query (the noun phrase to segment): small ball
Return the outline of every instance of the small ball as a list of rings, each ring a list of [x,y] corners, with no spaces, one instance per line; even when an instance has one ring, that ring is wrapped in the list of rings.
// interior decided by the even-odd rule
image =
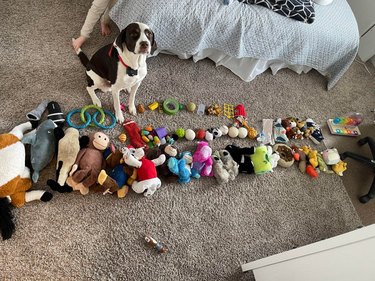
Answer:
[[[176,130],[176,134],[179,138],[183,138],[185,135],[185,130],[183,128],[179,128]]]
[[[247,137],[248,133],[247,129],[243,127],[240,127],[238,130],[238,137],[242,139]]]
[[[198,129],[196,134],[196,138],[200,140],[204,139],[205,138],[205,134],[206,134],[205,130],[201,129]]]
[[[236,127],[232,126],[231,128],[230,126],[228,133],[229,137],[234,138],[236,138],[238,136],[239,132],[239,131]]]
[[[123,143],[126,142],[127,138],[127,136],[123,133],[124,134],[120,134],[118,138],[122,144]]]
[[[219,129],[221,131],[223,135],[227,135],[229,130],[229,129],[226,125],[222,125]]]
[[[194,140],[195,136],[195,132],[192,130],[191,129],[187,129],[185,132],[185,137],[186,139],[192,141],[190,140]]]
[[[145,106],[143,104],[139,104],[137,108],[137,111],[140,113],[144,113],[145,111]]]
[[[196,108],[196,105],[192,102],[188,102],[188,105],[187,103],[186,107],[189,112],[194,112]]]

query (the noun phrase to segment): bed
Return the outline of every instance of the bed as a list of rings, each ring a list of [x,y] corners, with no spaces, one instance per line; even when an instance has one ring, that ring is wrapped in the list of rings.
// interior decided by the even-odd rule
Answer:
[[[332,4],[325,6],[315,5],[315,21],[309,24],[282,16],[264,7],[257,5],[247,5],[235,0],[228,5],[224,5],[222,0],[180,0],[176,1],[164,0],[155,1],[141,0],[118,0],[117,4],[111,9],[110,16],[120,29],[125,28],[130,22],[137,21],[146,23],[152,28],[155,34],[159,52],[178,55],[182,59],[192,58],[195,62],[208,57],[218,65],[225,66],[245,81],[250,81],[270,67],[274,75],[279,69],[288,68],[300,73],[314,69],[327,78],[327,90],[333,88],[348,69],[357,54],[359,43],[359,35],[357,23],[351,9],[346,0],[334,0]]]

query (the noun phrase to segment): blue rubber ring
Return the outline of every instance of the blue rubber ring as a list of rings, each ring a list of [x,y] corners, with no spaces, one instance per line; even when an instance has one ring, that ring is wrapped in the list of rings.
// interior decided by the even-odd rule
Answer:
[[[85,115],[87,120],[85,124],[81,125],[76,125],[72,124],[71,119],[72,115],[81,112],[81,109],[76,109],[69,112],[66,117],[66,121],[68,125],[69,126],[78,129],[83,129],[87,127],[91,122],[92,119],[90,114],[87,112],[85,112]]]
[[[95,125],[100,128],[105,129],[111,129],[115,127],[116,123],[116,118],[113,113],[107,110],[104,110],[104,113],[108,115],[112,118],[112,123],[109,125],[108,126],[100,124],[97,120],[96,120],[99,113],[99,111],[95,112],[92,119]]]

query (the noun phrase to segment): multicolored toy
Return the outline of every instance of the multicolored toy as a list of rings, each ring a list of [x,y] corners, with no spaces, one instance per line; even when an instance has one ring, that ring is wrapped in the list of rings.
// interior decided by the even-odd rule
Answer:
[[[168,248],[163,244],[159,241],[155,240],[153,237],[149,236],[145,236],[145,240],[147,243],[149,245],[153,247],[157,250],[158,253],[164,253],[168,251]]]
[[[112,129],[116,124],[116,118],[112,112],[111,112],[95,105],[89,105],[82,108],[73,110],[68,113],[66,117],[66,121],[68,125],[69,126],[77,129],[81,129],[85,128],[89,126],[94,126],[98,127],[102,129]],[[81,125],[77,125],[73,124],[71,120],[72,116],[77,113],[81,114],[80,115],[81,121],[84,123]],[[103,124],[105,120],[105,115],[107,115],[111,117],[112,121],[109,125],[103,125]],[[90,109],[96,109],[96,111],[92,116],[86,111]],[[97,119],[99,114],[101,115],[99,122]]]
[[[363,120],[363,115],[360,113],[351,113],[346,117],[337,117],[333,119],[332,123],[336,125],[342,125],[357,126],[361,124]]]

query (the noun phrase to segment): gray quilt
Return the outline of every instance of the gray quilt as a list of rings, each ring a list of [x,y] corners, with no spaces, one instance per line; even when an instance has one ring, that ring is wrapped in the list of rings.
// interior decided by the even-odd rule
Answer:
[[[136,21],[147,23],[155,32],[158,49],[165,51],[183,53],[193,56],[203,49],[214,48],[236,58],[250,57],[267,60],[279,60],[292,65],[302,65],[312,67],[327,77],[328,81],[327,89],[331,89],[345,73],[353,61],[357,53],[359,42],[359,33],[355,18],[346,0],[334,0],[332,4],[327,6],[315,5],[315,21],[311,25],[281,16],[266,8],[255,5],[244,5],[236,1],[228,5],[224,5],[222,0],[180,0],[176,1],[166,0],[153,1],[143,0],[119,0],[110,13],[111,17],[121,30],[131,22]]]

